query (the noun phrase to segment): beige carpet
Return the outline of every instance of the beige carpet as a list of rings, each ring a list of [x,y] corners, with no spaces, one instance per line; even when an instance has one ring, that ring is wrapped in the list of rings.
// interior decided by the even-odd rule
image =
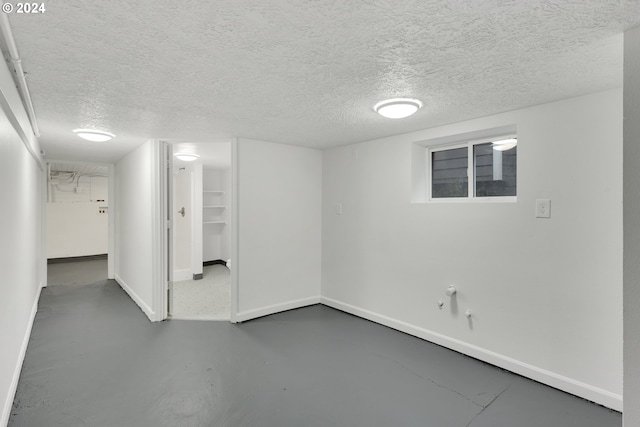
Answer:
[[[196,320],[230,320],[230,272],[228,268],[222,265],[204,266],[203,279],[174,282],[173,303],[171,318],[175,319]]]

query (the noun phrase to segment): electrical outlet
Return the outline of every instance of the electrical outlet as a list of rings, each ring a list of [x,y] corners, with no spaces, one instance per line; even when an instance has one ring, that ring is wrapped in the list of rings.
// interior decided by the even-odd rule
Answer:
[[[550,199],[537,199],[536,202],[536,218],[550,218]]]

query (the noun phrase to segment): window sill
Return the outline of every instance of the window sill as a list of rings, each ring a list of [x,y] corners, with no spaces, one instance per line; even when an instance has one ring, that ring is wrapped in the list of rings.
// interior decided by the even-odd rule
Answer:
[[[427,203],[469,203],[473,204],[478,203],[517,203],[517,196],[505,196],[503,197],[483,197],[463,198],[465,197],[457,198],[432,198],[428,199]]]

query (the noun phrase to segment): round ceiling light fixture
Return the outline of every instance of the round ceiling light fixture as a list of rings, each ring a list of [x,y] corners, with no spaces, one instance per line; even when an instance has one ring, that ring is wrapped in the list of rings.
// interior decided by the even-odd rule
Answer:
[[[197,160],[200,156],[196,154],[188,153],[177,153],[173,155],[177,158],[177,159],[188,162]]]
[[[117,135],[109,132],[96,130],[92,129],[76,129],[72,131],[79,137],[89,141],[96,142],[104,142],[108,141],[112,139]]]
[[[397,119],[405,118],[410,116],[417,112],[423,105],[421,101],[417,99],[405,98],[394,98],[379,102],[374,106],[374,110],[379,114],[386,118]]]
[[[517,139],[515,138],[508,138],[510,139],[506,139],[492,142],[492,146],[493,150],[500,151],[507,151],[513,148],[517,145]]]

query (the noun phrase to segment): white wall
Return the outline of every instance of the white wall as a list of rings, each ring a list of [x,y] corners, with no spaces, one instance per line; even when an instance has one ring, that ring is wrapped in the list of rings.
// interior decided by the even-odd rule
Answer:
[[[319,302],[320,286],[321,224],[321,195],[322,155],[320,151],[305,148],[240,138],[238,142],[238,230],[239,236],[238,261],[232,260],[232,269],[238,268],[239,299],[238,321],[244,320],[288,309]]]
[[[0,427],[7,424],[28,341],[41,287],[44,281],[44,250],[42,243],[42,201],[43,173],[40,168],[41,162],[37,154],[39,150],[37,142],[28,128],[28,121],[9,71],[4,62],[0,66],[0,195],[2,202],[0,213],[0,349],[0,402],[2,409],[0,416]]]
[[[72,181],[63,179],[59,179],[54,175],[53,180],[49,180],[48,191],[49,202],[66,202],[70,203],[79,202],[95,202],[108,203],[108,176],[88,176],[84,174]]]
[[[624,80],[624,240],[624,409],[623,418],[625,427],[640,426],[640,354],[640,191],[640,40],[640,26],[625,33]]]
[[[155,243],[153,214],[162,209],[154,203],[155,182],[160,178],[155,175],[158,160],[156,156],[156,141],[148,141],[117,162],[115,166],[115,225],[116,229],[115,244],[115,279],[148,316],[151,320],[158,320],[154,304],[154,278],[159,267],[154,264],[154,247]]]
[[[58,185],[50,184],[48,189],[49,195],[46,212],[47,258],[58,258],[107,254],[109,249],[108,180],[107,176],[83,176],[75,182],[67,184],[63,181]],[[82,191],[75,191],[76,187]]]
[[[109,206],[105,203],[91,202],[77,202],[75,203],[47,203],[47,210],[46,214],[47,220],[47,259],[105,254],[108,254],[108,214],[99,214],[100,208]]]
[[[325,303],[408,332],[614,408],[621,409],[622,370],[622,91],[615,90],[326,151],[323,166],[323,211],[322,296]],[[412,203],[412,156],[415,152],[415,142],[508,125],[518,126],[518,203]],[[534,218],[535,199],[551,198],[551,219]],[[444,295],[447,285],[454,284],[460,289],[454,304]],[[336,215],[336,203],[343,203],[343,215]],[[466,309],[474,311],[470,322],[463,316]],[[440,311],[436,303],[441,298],[447,305]]]

